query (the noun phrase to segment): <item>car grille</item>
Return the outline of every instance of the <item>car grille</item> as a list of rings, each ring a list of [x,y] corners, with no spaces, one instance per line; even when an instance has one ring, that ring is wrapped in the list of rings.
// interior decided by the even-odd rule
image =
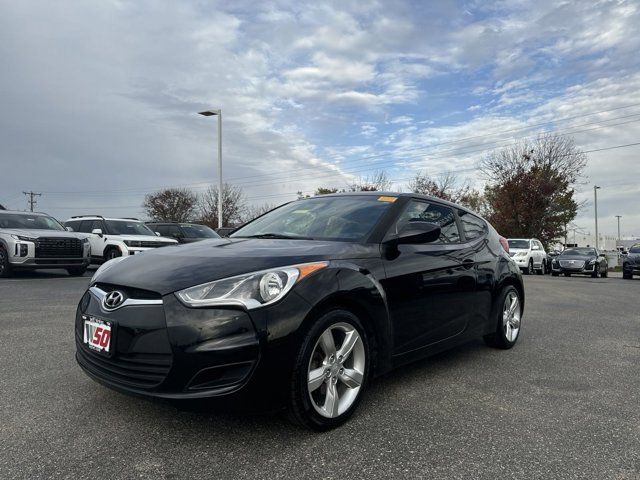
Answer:
[[[50,237],[43,237],[37,239],[35,243],[35,254],[36,258],[77,258],[83,256],[82,240],[76,238]]]
[[[147,248],[156,248],[170,245],[172,244],[167,242],[147,241],[135,241],[131,242],[130,247],[134,248],[138,247]]]
[[[93,352],[84,345],[81,338],[76,333],[76,340],[78,345],[77,352],[78,361],[91,373],[107,381],[125,386],[142,389],[150,389],[162,383],[168,374],[172,364],[172,354],[148,354],[144,353],[127,354],[117,353],[115,357],[109,357]]]
[[[561,267],[563,268],[570,269],[576,269],[576,270],[585,268],[584,267],[586,262],[582,261],[574,260],[560,260],[559,262]]]

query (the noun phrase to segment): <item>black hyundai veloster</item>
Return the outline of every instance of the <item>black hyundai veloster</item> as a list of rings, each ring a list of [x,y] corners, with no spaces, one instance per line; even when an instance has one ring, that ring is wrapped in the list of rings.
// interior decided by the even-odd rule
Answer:
[[[524,304],[524,291],[520,271],[505,251],[506,243],[487,222],[463,207],[429,197],[412,194],[357,193],[320,196],[285,204],[238,229],[228,238],[207,240],[189,245],[164,248],[107,262],[96,272],[78,307],[75,326],[78,363],[91,378],[121,392],[174,400],[227,398],[246,399],[259,404],[270,398],[288,406],[295,419],[312,429],[323,430],[342,424],[354,411],[371,379],[398,366],[480,336],[491,346],[507,349],[513,346],[519,337]]]

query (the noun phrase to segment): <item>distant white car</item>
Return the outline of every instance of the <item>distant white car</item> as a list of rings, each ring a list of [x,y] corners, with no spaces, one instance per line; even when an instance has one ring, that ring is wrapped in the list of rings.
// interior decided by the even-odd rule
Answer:
[[[178,243],[175,239],[158,236],[140,220],[131,218],[107,218],[100,216],[76,216],[67,220],[64,225],[88,238],[91,245],[91,263],[100,263],[118,257],[139,254],[147,250],[165,246],[174,245]]]
[[[549,267],[546,252],[541,242],[536,239],[508,239],[509,249],[510,255],[520,269],[526,274],[532,274],[536,272],[543,275],[549,271]]]

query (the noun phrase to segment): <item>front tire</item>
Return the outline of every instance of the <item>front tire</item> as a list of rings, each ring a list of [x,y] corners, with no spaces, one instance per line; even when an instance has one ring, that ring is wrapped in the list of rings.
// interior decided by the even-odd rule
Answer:
[[[104,260],[105,262],[110,260],[121,256],[122,254],[119,248],[115,247],[109,247],[104,254]]]
[[[86,265],[82,267],[74,267],[68,268],[66,269],[69,275],[72,276],[83,276],[87,269]]]
[[[2,246],[0,246],[0,278],[6,278],[10,277],[12,273],[11,270],[11,266],[9,262],[9,258],[6,249]]]
[[[325,431],[343,424],[354,412],[362,397],[368,381],[370,366],[370,343],[363,325],[353,313],[339,308],[323,314],[310,328],[303,340],[297,355],[292,376],[289,406],[292,418],[307,428],[319,431]]]
[[[533,275],[534,271],[533,261],[534,260],[530,259],[527,267],[524,273],[528,275]]]
[[[632,273],[628,273],[623,271],[623,279],[631,279],[633,278],[633,274]]]
[[[551,275],[554,277],[558,277],[559,275],[559,273],[555,272],[551,272]]]
[[[592,278],[598,278],[598,277],[600,273],[600,269],[599,264],[596,263],[594,266],[594,271],[591,275]]]
[[[503,349],[511,349],[515,344],[519,336],[523,311],[520,295],[517,289],[510,285],[502,290],[494,306],[492,318],[495,323],[495,332],[483,337],[486,344],[492,347]]]

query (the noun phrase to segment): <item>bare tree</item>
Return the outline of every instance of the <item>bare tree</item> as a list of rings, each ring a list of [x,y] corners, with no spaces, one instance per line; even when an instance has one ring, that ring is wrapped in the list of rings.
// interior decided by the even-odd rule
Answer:
[[[153,221],[170,222],[184,222],[192,220],[196,213],[197,195],[190,190],[182,188],[169,188],[145,196],[143,206],[148,217]]]
[[[564,236],[566,227],[576,216],[579,206],[574,197],[576,184],[580,181],[587,159],[586,155],[576,147],[573,138],[551,134],[545,134],[531,142],[525,141],[489,154],[481,161],[481,169],[489,181],[484,193],[491,212],[489,218],[502,235],[514,237],[537,237],[548,246],[553,241]]]
[[[361,177],[349,185],[348,186],[347,190],[351,192],[366,191],[385,191],[390,189],[392,183],[385,171],[379,171],[370,176]]]
[[[247,206],[243,215],[242,216],[242,223],[246,223],[262,215],[275,208],[277,206],[267,203],[260,205],[255,205]]]
[[[242,188],[225,183],[223,187],[222,196],[222,205],[223,227],[230,227],[242,223],[246,208],[246,204],[244,194]],[[218,228],[218,190],[217,186],[210,186],[204,193],[200,195],[198,200],[200,219],[203,223],[213,228]]]
[[[460,182],[457,177],[453,172],[448,172],[435,178],[431,177],[425,172],[418,172],[409,184],[411,192],[432,196],[463,205],[475,211],[484,212],[484,198],[481,192],[472,188],[468,181]]]

